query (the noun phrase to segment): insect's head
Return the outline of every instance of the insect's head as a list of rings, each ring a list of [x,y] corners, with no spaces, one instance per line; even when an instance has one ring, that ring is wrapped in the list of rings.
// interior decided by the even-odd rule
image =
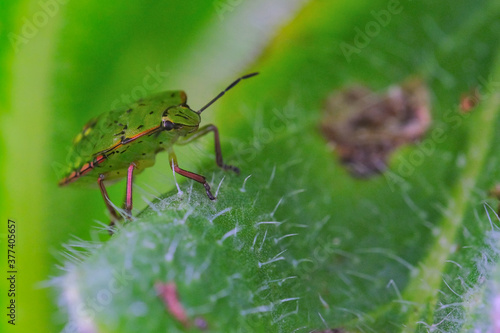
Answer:
[[[164,130],[169,131],[176,131],[183,135],[193,132],[197,130],[201,119],[199,114],[191,109],[185,104],[170,107],[163,112],[162,119],[162,126]]]
[[[195,131],[198,129],[201,119],[200,114],[206,109],[242,80],[252,77],[259,73],[251,73],[241,77],[236,80],[198,111],[194,111],[185,103],[175,106],[170,107],[163,112],[162,119],[162,125],[163,130],[169,131],[173,130],[179,132],[180,135],[186,135]]]

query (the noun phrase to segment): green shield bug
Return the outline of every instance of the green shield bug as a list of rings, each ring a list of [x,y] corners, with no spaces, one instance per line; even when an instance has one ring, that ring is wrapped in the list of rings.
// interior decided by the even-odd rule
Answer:
[[[63,178],[59,181],[59,187],[74,183],[93,185],[97,183],[111,217],[111,228],[120,217],[113,206],[107,193],[104,182],[108,183],[126,177],[126,196],[124,206],[126,216],[131,218],[132,202],[132,188],[133,176],[141,172],[155,163],[155,157],[158,152],[168,151],[170,164],[174,172],[203,184],[209,199],[215,199],[204,176],[182,169],[178,165],[173,148],[174,144],[180,145],[189,143],[210,132],[214,132],[216,164],[224,170],[231,170],[238,174],[239,168],[223,163],[218,130],[216,126],[211,124],[200,127],[201,113],[242,80],[252,77],[259,73],[252,73],[241,77],[236,80],[198,111],[194,111],[187,104],[187,95],[182,91],[168,91],[156,94],[138,101],[123,110],[116,110],[105,113],[89,121],[75,138],[71,149],[69,167]]]

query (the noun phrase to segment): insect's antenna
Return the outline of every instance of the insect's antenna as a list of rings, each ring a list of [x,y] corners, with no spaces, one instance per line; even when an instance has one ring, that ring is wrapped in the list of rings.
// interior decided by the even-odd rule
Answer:
[[[232,88],[242,80],[245,79],[255,76],[259,74],[258,72],[254,72],[243,76],[239,78],[229,85],[226,89],[221,92],[214,98],[197,112],[199,114],[200,114],[217,100],[221,97],[229,90]]]

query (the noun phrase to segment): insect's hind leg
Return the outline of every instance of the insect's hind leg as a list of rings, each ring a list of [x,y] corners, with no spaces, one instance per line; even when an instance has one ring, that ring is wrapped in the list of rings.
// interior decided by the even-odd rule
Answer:
[[[218,166],[225,170],[231,170],[239,175],[240,171],[237,167],[231,165],[227,165],[223,163],[223,159],[222,155],[220,142],[218,130],[216,126],[212,124],[210,124],[200,128],[197,132],[186,138],[180,138],[176,143],[180,145],[183,145],[193,141],[205,135],[210,132],[214,132],[214,142],[215,146],[216,162]]]
[[[113,228],[115,224],[116,221],[120,220],[120,218],[112,205],[106,189],[103,182],[105,177],[102,173],[98,179],[98,184],[105,202],[107,208],[111,216],[111,218],[109,226],[110,227],[109,232],[112,236],[113,232]]]
[[[213,195],[210,190],[210,187],[204,176],[191,172],[185,170],[180,168],[178,165],[176,156],[172,149],[170,149],[169,152],[169,159],[171,168],[177,173],[181,175],[194,180],[204,185],[206,192],[206,193],[210,200],[214,200],[216,199]]]

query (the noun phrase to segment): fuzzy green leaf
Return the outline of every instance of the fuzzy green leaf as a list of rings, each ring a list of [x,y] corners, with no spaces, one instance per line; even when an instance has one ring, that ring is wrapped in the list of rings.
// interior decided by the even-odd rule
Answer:
[[[65,272],[54,278],[67,331],[100,332],[179,332],[207,328],[214,332],[303,332],[340,328],[350,332],[495,331],[498,320],[499,276],[497,200],[487,194],[500,178],[499,84],[500,80],[499,29],[500,6],[497,1],[356,1],[273,1],[271,6],[261,2],[200,2],[198,6],[164,2],[66,3],[47,27],[23,46],[15,58],[2,52],[3,72],[12,64],[12,84],[2,85],[1,104],[13,109],[1,121],[7,149],[4,197],[11,213],[31,230],[22,243],[56,246],[72,232],[85,239],[93,218],[106,222],[102,201],[97,192],[55,188],[58,167],[65,162],[66,145],[85,121],[134,95],[165,89],[186,89],[192,108],[205,103],[239,74],[258,70],[262,74],[240,85],[202,115],[220,128],[225,162],[241,167],[241,176],[217,170],[213,162],[213,137],[177,151],[181,167],[205,175],[219,198],[214,202],[209,201],[200,184],[178,178],[182,192],[178,194],[165,158],[136,179],[134,222],[123,225],[111,239],[93,227],[93,241],[73,241],[65,246]],[[380,92],[413,76],[421,77],[431,92],[432,125],[422,141],[396,151],[385,174],[364,181],[350,176],[319,131],[324,102],[332,92],[357,82]],[[33,246],[22,245],[34,262],[21,278],[31,283],[44,277],[53,260]],[[177,287],[177,311],[181,306],[188,318],[186,322],[157,294],[158,283],[171,283]],[[480,103],[468,113],[459,112],[461,94],[478,87]],[[143,82],[155,71],[155,88],[148,90]],[[43,313],[41,297],[26,309]],[[22,15],[7,28],[22,31]],[[122,187],[110,191],[112,198],[122,197]],[[28,173],[18,166],[29,165],[36,171]],[[37,321],[48,320],[46,315],[38,315]]]

